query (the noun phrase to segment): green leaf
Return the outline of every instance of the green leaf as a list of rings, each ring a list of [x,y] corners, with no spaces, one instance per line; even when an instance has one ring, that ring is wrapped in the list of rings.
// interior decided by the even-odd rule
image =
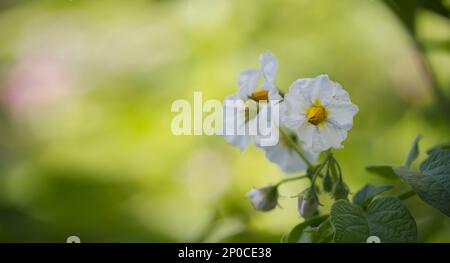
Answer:
[[[300,239],[304,230],[308,227],[316,227],[318,226],[324,221],[328,218],[328,215],[324,215],[320,216],[317,216],[303,222],[295,226],[291,231],[288,236],[286,241],[289,243],[296,243],[300,242]]]
[[[421,199],[442,212],[448,216],[450,216],[450,150],[442,150],[440,151],[435,151],[420,165],[420,172],[411,171],[403,167],[395,168],[395,172],[407,183],[413,188]]]
[[[330,215],[330,221],[336,232],[335,232],[334,242],[367,242],[367,238],[371,236],[376,236],[380,238],[381,242],[385,243],[396,242],[417,242],[417,228],[414,219],[407,209],[397,197],[384,197],[375,200],[369,204],[366,214],[362,208],[345,200],[340,200],[335,202],[332,207]]]
[[[430,155],[436,152],[448,150],[450,150],[450,142],[446,142],[448,143],[443,143],[435,146],[431,148],[428,151],[427,149],[427,154]]]
[[[300,236],[299,241],[299,243],[327,243],[332,242],[334,234],[334,230],[330,222],[329,218],[326,219],[326,220],[322,222],[319,226],[315,227],[309,226],[305,228]]]
[[[330,220],[329,217],[322,223],[321,224],[318,228],[316,239],[314,239],[315,242],[322,243],[328,243],[333,241],[334,235],[335,232]]]
[[[317,235],[317,231],[318,227],[314,227],[308,226],[301,232],[299,237],[297,243],[314,243],[315,235]]]
[[[377,186],[375,186],[371,184],[367,184],[353,196],[353,203],[365,207],[371,202],[374,197],[392,188],[392,186],[390,185],[384,184]]]
[[[420,135],[418,135],[413,142],[413,143],[409,152],[407,158],[404,163],[405,168],[406,167],[410,167],[412,163],[419,155],[419,141],[421,140],[422,136]]]
[[[437,169],[446,171],[448,175],[450,172],[450,150],[444,149],[442,150],[433,152],[433,153],[429,155],[429,157],[425,160],[423,162],[420,166],[420,170],[424,173],[432,172],[433,170]]]
[[[368,172],[376,174],[381,176],[387,178],[391,179],[398,178],[397,174],[393,171],[393,167],[388,165],[369,165],[371,166],[367,166],[366,169]]]
[[[365,242],[369,236],[369,230],[366,218],[363,210],[358,206],[352,204],[346,200],[342,199],[335,202],[332,207],[330,214],[330,220],[336,232],[335,237],[335,242]]]

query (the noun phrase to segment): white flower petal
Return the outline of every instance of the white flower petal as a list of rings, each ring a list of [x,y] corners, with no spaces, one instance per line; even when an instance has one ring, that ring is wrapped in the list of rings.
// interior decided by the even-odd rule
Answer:
[[[253,139],[252,136],[242,135],[224,135],[224,139],[229,143],[237,147],[242,151],[243,151],[247,148],[249,144],[251,144]]]
[[[330,102],[330,104],[336,105],[345,104],[351,104],[351,103],[348,92],[344,90],[340,84],[336,83],[334,83],[333,90],[332,95],[333,93],[332,99]]]
[[[278,89],[272,84],[268,84],[266,83],[262,85],[262,89],[268,90],[268,100],[271,101],[271,100],[276,101],[280,101],[283,99],[279,93]]]
[[[350,130],[352,128],[353,124],[353,119],[354,115],[358,112],[358,108],[356,105],[352,104],[348,103],[350,104],[332,104],[327,107],[328,117],[328,121],[341,128],[346,130]]]
[[[272,84],[275,82],[275,78],[278,67],[278,62],[275,56],[275,55],[268,51],[266,51],[260,55],[260,58],[261,70],[267,83]]]
[[[297,114],[282,114],[281,117],[281,123],[286,127],[297,132],[299,132],[305,124],[307,122],[307,118],[305,114],[304,113],[301,113]]]
[[[314,140],[316,133],[317,135],[317,127],[308,123],[309,122],[305,122],[299,129],[295,130],[297,134],[298,138],[303,144],[304,149],[316,153],[319,151],[317,151],[313,148],[315,140]]]
[[[310,85],[309,85],[312,79],[299,79],[295,81],[294,81],[289,88],[289,92],[285,95],[284,99],[287,104],[292,108],[294,108],[294,106],[299,106],[299,108],[294,110],[298,110],[305,109],[305,110],[311,106],[313,102],[310,97],[309,95],[311,89]]]
[[[256,136],[255,141],[257,146],[272,146],[278,143],[280,138],[279,133],[280,118],[279,111],[277,116],[275,112],[277,106],[279,109],[279,103],[273,103],[275,104],[269,103],[265,104],[261,104],[258,115],[258,133]]]
[[[305,96],[305,92],[303,90],[309,82],[309,79],[300,79],[292,83],[289,89],[289,91],[284,97],[283,105],[281,115],[281,120],[283,125],[290,129],[295,131],[299,131],[304,125],[307,120],[306,115],[306,110],[311,106],[311,102],[309,98]]]
[[[265,155],[268,160],[272,162],[277,164],[282,171],[286,173],[293,173],[297,172],[306,171],[307,167],[306,163],[300,158],[296,152],[288,148],[289,147],[285,144],[281,142],[275,146],[267,147],[261,147],[265,151]],[[304,153],[310,161],[314,163],[317,161],[317,155],[307,152]]]
[[[341,142],[347,137],[347,131],[331,123],[327,123],[327,125],[324,125],[319,128],[319,130],[327,144],[332,147],[338,149],[338,148],[342,148]]]
[[[231,144],[237,147],[242,151],[246,149],[251,142],[253,141],[253,137],[248,135],[237,135],[239,130],[243,129],[247,130],[245,126],[246,125],[245,118],[245,107],[240,107],[236,109],[235,104],[229,104],[225,102],[223,111],[224,117],[223,134],[226,141]],[[240,98],[239,92],[227,97],[226,100],[237,101],[244,103]],[[228,131],[227,128],[232,130]]]
[[[332,97],[335,93],[335,85],[328,77],[328,75],[321,75],[311,80],[311,87],[309,96],[311,100],[313,103],[318,102],[322,105],[327,105],[331,102]]]
[[[291,173],[303,171],[307,170],[307,166],[301,158],[300,158],[296,152],[289,148],[288,143],[281,141],[284,139],[280,136],[280,141],[277,145],[268,147],[261,147],[265,152],[266,158],[270,161],[277,164],[282,171],[286,173]],[[304,151],[306,156],[310,161],[314,163],[317,161],[318,155],[312,153],[308,151]],[[284,103],[281,103],[280,108],[280,112],[283,113],[284,111]]]
[[[262,147],[265,152],[265,155],[267,159],[274,163],[278,164],[283,172],[286,165],[288,154],[288,153],[287,149],[283,149],[278,143],[278,145],[269,147]]]
[[[260,77],[260,71],[257,69],[252,69],[241,72],[238,77],[238,84],[240,88],[239,95],[240,93],[240,98],[245,100],[247,97],[251,95],[256,88],[258,82]]]
[[[315,78],[309,78],[299,79],[294,82],[291,86],[288,93],[294,95],[297,99],[301,99],[300,103],[306,105],[307,107],[318,102],[322,105],[327,105],[330,101],[335,93],[335,83],[328,79],[328,75],[321,75]]]

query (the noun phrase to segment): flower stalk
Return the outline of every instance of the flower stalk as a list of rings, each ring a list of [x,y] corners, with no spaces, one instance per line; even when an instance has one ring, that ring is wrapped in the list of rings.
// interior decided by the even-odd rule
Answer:
[[[398,198],[403,201],[404,200],[405,200],[416,195],[416,192],[414,190],[410,189],[410,190],[405,191],[397,195]]]
[[[306,175],[300,175],[302,176],[298,176],[284,179],[278,182],[275,186],[277,187],[282,184],[289,182],[303,179],[308,178],[308,176]]]

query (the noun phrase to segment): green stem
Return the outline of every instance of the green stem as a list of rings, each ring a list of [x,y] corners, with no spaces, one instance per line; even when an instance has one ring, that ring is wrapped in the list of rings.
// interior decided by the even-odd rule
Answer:
[[[317,166],[317,168],[314,172],[312,179],[312,185],[314,185],[317,178],[320,173],[320,172],[325,166],[329,161],[330,160],[329,155],[328,156],[318,168]]]
[[[306,175],[301,175],[303,176],[298,176],[285,179],[278,182],[275,186],[278,186],[287,182],[298,180],[304,179],[309,177]]]
[[[290,136],[286,133],[284,129],[280,127],[280,132],[283,138],[289,145],[299,156],[306,164],[308,167],[309,168],[313,168],[314,166],[306,157],[304,153],[300,148],[297,143],[294,142]]]
[[[342,170],[340,164],[337,162],[338,161],[334,159],[334,163],[335,163],[338,169],[339,176],[339,180],[342,181],[343,181],[342,176]]]
[[[401,200],[405,200],[415,195],[416,193],[415,191],[411,189],[411,190],[404,191],[404,192],[397,195],[397,197]]]

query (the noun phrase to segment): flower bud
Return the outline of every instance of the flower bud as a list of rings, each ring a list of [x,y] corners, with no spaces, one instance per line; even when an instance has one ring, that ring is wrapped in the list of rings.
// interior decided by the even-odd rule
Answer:
[[[331,192],[333,187],[333,180],[332,176],[328,173],[326,173],[322,180],[322,185],[325,192]]]
[[[310,188],[308,188],[302,193],[298,196],[298,210],[301,216],[306,219],[314,216],[318,214],[318,210],[319,202],[316,193]]]
[[[263,211],[269,211],[273,209],[277,206],[278,202],[277,203],[278,195],[278,191],[276,186],[269,186],[261,188],[256,188],[247,193],[247,197],[251,198],[251,201],[253,206],[256,210]]]
[[[349,189],[347,185],[341,180],[337,181],[339,182],[336,182],[333,188],[333,196],[335,200],[343,199],[347,199],[349,193]]]

